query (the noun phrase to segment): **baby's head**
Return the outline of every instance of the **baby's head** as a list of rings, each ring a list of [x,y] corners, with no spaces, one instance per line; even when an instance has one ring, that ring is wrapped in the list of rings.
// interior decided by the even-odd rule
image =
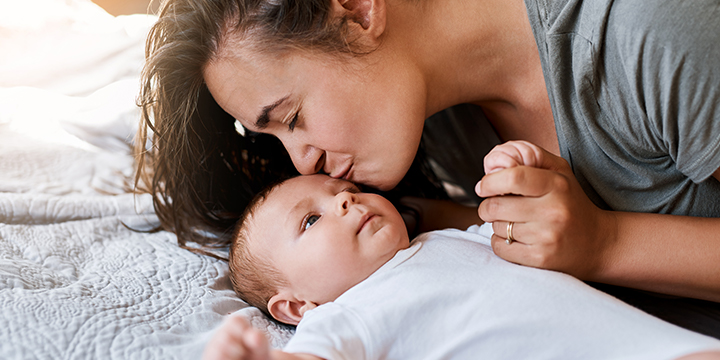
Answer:
[[[297,324],[305,311],[334,300],[343,293],[366,278],[394,256],[396,252],[409,246],[409,238],[403,219],[391,202],[379,195],[359,192],[357,187],[349,182],[324,175],[312,175],[292,178],[262,192],[248,207],[236,229],[230,251],[230,268],[233,287],[240,297],[284,323]]]

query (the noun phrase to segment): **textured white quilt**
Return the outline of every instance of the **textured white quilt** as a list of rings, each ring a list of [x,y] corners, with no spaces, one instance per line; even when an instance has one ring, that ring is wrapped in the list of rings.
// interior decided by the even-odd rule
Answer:
[[[126,192],[132,173],[132,158],[128,149],[140,114],[134,104],[143,55],[144,37],[154,18],[145,16],[112,17],[87,0],[25,0],[20,2],[0,1],[0,103],[0,359],[198,359],[207,340],[225,316],[238,310],[260,328],[266,329],[274,346],[282,346],[292,332],[271,322],[255,309],[247,307],[230,289],[226,263],[177,248],[175,236],[168,232],[147,233],[128,229],[150,229],[157,221],[148,195],[136,196]]]

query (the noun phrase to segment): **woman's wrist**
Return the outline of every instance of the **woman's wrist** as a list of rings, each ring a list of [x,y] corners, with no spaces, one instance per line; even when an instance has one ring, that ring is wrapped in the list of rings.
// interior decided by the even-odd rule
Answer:
[[[587,280],[667,294],[720,302],[720,249],[716,234],[720,233],[720,219],[657,214],[622,212],[609,212],[608,240],[599,256],[599,266],[583,280]]]
[[[585,272],[584,276],[580,276],[581,279],[590,281],[601,282],[607,282],[607,280],[615,278],[617,270],[621,268],[625,252],[620,234],[620,227],[622,215],[618,212],[605,210],[600,210],[598,229],[596,236],[597,245],[596,252],[592,256],[594,259],[588,262],[589,265]]]

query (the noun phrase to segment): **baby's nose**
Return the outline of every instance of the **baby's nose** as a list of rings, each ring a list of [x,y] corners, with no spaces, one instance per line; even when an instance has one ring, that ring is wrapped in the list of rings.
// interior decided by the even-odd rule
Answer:
[[[356,202],[356,195],[350,192],[346,191],[341,191],[336,197],[336,209],[341,216],[347,213],[352,205]]]

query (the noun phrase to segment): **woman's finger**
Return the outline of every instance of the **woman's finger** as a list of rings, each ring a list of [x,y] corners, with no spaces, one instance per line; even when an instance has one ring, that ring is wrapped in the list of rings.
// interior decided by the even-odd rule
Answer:
[[[513,263],[526,265],[531,262],[528,260],[529,254],[528,249],[532,246],[519,241],[515,241],[510,244],[507,244],[506,239],[494,234],[491,239],[491,243],[493,251],[496,255],[505,260]]]
[[[550,192],[559,186],[567,188],[568,179],[566,175],[550,170],[524,166],[519,166],[500,171],[484,176],[476,188],[479,196],[486,198],[496,196],[510,194],[533,197],[540,197]]]
[[[497,221],[492,223],[493,232],[507,243],[507,240],[511,240],[509,246],[515,242],[526,243],[522,241],[522,229],[523,222]]]
[[[492,223],[500,221],[506,223],[507,221],[524,222],[534,219],[542,209],[537,210],[542,207],[542,200],[538,198],[526,197],[511,195],[505,195],[484,199],[478,207],[478,215],[482,221]],[[496,234],[503,235],[505,231],[497,232],[496,230]]]
[[[509,221],[522,222],[528,222],[543,218],[552,213],[559,205],[553,201],[557,194],[558,186],[549,188],[533,193],[536,194],[543,192],[542,196],[529,196],[507,195],[495,196],[484,199],[478,207],[478,216],[485,222]],[[562,178],[563,180],[554,180],[557,182],[562,182],[566,178]]]

